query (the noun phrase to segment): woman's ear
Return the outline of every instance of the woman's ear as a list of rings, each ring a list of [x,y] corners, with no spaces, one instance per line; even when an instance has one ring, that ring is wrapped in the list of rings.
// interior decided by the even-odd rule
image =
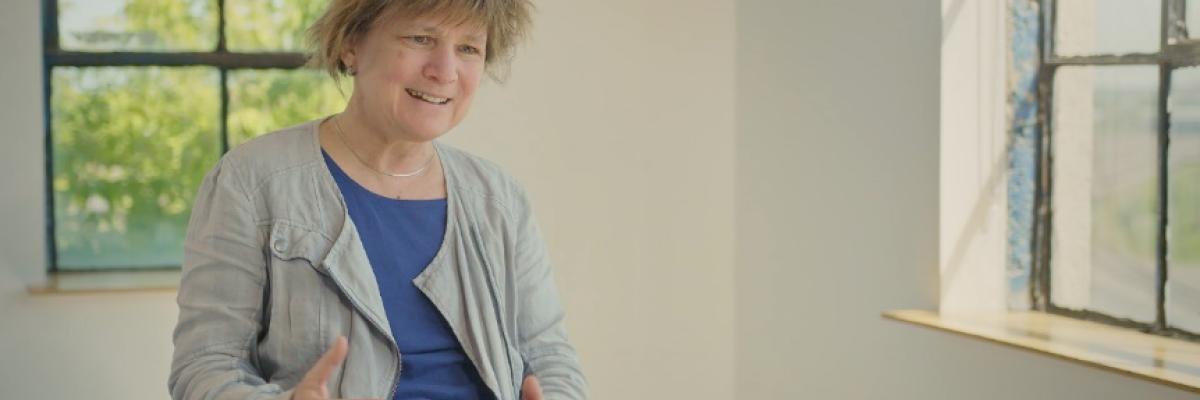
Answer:
[[[341,63],[344,68],[345,72],[350,75],[356,75],[358,67],[357,63],[356,56],[354,49],[347,49],[339,58]]]

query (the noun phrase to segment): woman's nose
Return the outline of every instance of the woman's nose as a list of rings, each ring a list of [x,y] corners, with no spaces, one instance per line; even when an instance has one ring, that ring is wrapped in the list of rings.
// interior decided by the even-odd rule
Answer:
[[[432,53],[430,58],[424,68],[423,73],[426,78],[441,84],[447,84],[457,82],[457,66],[458,60],[452,48],[447,48],[443,46],[436,49]]]

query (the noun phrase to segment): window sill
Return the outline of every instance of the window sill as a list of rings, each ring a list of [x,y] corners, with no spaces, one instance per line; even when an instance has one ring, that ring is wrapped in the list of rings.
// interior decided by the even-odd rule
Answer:
[[[1132,330],[1040,312],[1024,311],[955,315],[940,315],[936,312],[924,310],[896,310],[883,313],[883,317],[1039,353],[1149,381],[1156,382],[1195,393],[1200,393],[1200,343],[1146,334]]]
[[[28,286],[27,291],[30,295],[38,296],[53,295],[75,295],[140,292],[169,292],[177,290],[180,278],[180,270],[155,270],[151,271],[71,272],[59,272],[50,274],[44,284]]]

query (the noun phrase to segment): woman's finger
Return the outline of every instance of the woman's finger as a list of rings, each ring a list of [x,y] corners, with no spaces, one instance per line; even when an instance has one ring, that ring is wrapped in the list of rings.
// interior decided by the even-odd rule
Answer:
[[[300,385],[307,385],[310,387],[317,387],[324,388],[332,372],[341,365],[347,355],[348,349],[348,344],[345,336],[339,336],[327,351],[310,369],[300,383]]]
[[[523,382],[521,393],[522,400],[543,400],[540,384],[535,375],[529,374],[531,375],[526,376]]]

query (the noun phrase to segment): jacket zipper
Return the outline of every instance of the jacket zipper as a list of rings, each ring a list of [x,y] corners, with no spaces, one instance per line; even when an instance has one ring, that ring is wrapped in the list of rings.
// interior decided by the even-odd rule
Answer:
[[[398,388],[401,365],[400,354],[398,346],[395,342],[394,338],[388,338],[389,350],[393,352],[395,363],[395,374],[393,375],[391,387],[389,395],[385,400],[389,400],[393,399]],[[357,309],[359,313],[367,314],[362,310],[366,309],[356,301],[342,285],[338,279],[326,270],[324,275],[328,276],[340,292],[350,301],[351,305]],[[368,322],[375,326],[375,328],[384,331],[373,319],[367,318]]]

